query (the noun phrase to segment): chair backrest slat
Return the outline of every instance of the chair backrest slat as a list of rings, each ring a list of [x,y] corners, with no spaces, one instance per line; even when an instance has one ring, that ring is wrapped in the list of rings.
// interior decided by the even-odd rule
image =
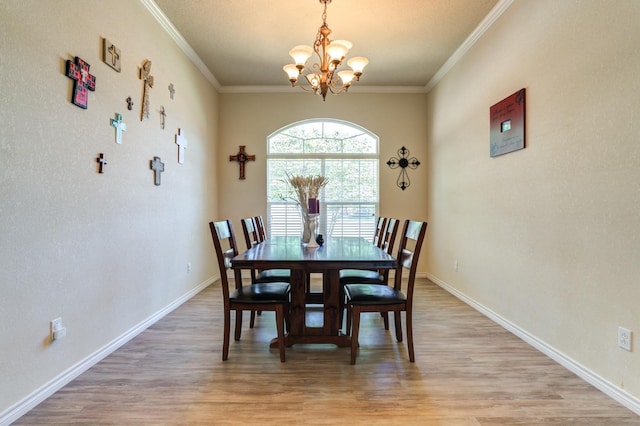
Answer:
[[[394,281],[394,288],[400,291],[402,287],[402,280],[404,268],[410,272],[407,281],[407,303],[411,305],[412,301],[416,273],[418,261],[427,228],[427,222],[423,222],[407,220],[405,221],[397,254],[398,265],[396,269]]]
[[[230,260],[238,254],[237,244],[231,220],[223,220],[225,221],[210,222],[210,228],[215,250],[220,272],[221,285],[225,304],[227,304],[229,299],[229,283],[227,275],[227,271],[231,266]],[[236,281],[237,279],[239,270],[236,270]],[[235,286],[239,285],[237,281]]]
[[[250,218],[245,218],[241,219],[241,222],[247,248],[248,249],[256,245],[261,241],[258,234],[253,217],[248,217]]]
[[[261,215],[259,215],[254,217],[254,221],[259,240],[260,243],[266,239],[266,230],[263,218]]]
[[[383,243],[384,238],[384,234],[386,227],[387,222],[387,218],[380,216],[376,222],[376,227],[373,240],[373,244],[381,248]]]
[[[382,243],[380,247],[388,253],[391,254],[393,253],[393,248],[399,227],[399,220],[392,218],[388,218],[384,232],[384,235]]]

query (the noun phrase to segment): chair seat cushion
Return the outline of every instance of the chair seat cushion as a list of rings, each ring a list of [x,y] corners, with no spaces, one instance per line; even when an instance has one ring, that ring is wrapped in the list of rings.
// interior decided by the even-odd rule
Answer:
[[[230,296],[231,301],[247,303],[284,302],[289,301],[290,285],[291,284],[282,282],[271,282],[267,283],[260,283],[244,286],[240,289],[236,289]]]
[[[347,297],[347,302],[351,304],[367,304],[371,305],[380,304],[402,304],[406,302],[406,296],[402,293],[386,285],[372,284],[347,284],[344,288],[345,294]]]
[[[268,270],[264,270],[257,274],[255,281],[256,283],[261,282],[281,282],[290,280],[290,270],[286,269],[270,269]]]
[[[340,271],[339,279],[342,284],[357,283],[361,283],[386,284],[383,276],[376,271],[367,270],[349,269],[345,269]]]

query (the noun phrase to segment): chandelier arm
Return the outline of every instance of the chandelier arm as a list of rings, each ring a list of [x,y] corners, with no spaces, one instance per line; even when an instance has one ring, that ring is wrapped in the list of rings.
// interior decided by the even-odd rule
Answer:
[[[317,91],[318,90],[312,87],[314,86],[309,86],[297,84],[297,81],[296,84],[293,85],[293,87],[297,87],[301,89],[306,92],[313,93],[315,94]]]

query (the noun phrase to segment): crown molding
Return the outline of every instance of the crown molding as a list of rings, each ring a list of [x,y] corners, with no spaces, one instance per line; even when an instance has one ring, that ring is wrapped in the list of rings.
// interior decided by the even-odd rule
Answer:
[[[157,5],[154,0],[139,0],[149,11],[152,15],[160,24],[163,28],[200,71],[207,80],[213,85],[216,90],[221,91],[221,85],[201,59],[191,47],[175,27]]]
[[[294,88],[290,85],[281,85],[279,86],[222,86],[219,90],[220,93],[276,93],[309,94],[306,91]],[[415,93],[426,93],[425,86],[361,86],[357,85],[349,87],[349,93],[406,93],[410,94]]]
[[[425,92],[431,91],[439,82],[457,63],[471,48],[480,38],[507,9],[513,2],[513,0],[500,0],[469,36],[434,75],[425,87]]]

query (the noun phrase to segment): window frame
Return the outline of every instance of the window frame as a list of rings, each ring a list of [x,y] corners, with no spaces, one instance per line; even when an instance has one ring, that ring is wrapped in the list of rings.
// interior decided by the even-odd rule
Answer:
[[[272,236],[273,216],[273,210],[279,206],[285,207],[285,214],[284,232],[279,225],[276,235],[290,234],[291,224],[299,229],[301,225],[297,207],[295,203],[287,198],[283,199],[270,199],[271,193],[271,160],[308,160],[312,162],[320,162],[320,174],[325,174],[328,161],[337,160],[355,160],[372,161],[373,174],[369,175],[375,179],[375,199],[371,201],[356,201],[350,202],[346,200],[332,201],[327,201],[323,189],[320,194],[321,208],[319,232],[326,236],[333,232],[333,228],[336,224],[335,217],[332,223],[332,229],[327,231],[329,215],[327,211],[332,211],[337,214],[333,209],[338,205],[341,209],[345,206],[359,206],[359,210],[372,211],[370,217],[366,215],[354,220],[358,224],[345,225],[345,214],[340,212],[340,235],[353,234],[372,240],[375,229],[375,218],[379,215],[380,167],[380,141],[378,136],[369,130],[354,123],[342,120],[323,118],[313,118],[290,123],[267,136],[267,183],[267,235]],[[325,132],[325,127],[337,124],[344,129],[352,129],[351,135],[347,134],[338,139],[344,141],[364,135],[372,145],[374,152],[352,152],[348,153],[340,152],[272,152],[271,140],[293,128],[302,126],[319,124],[322,128],[322,140],[336,140],[334,136],[329,137]],[[319,139],[317,135],[302,140],[315,140]],[[306,147],[303,141],[302,150]]]

